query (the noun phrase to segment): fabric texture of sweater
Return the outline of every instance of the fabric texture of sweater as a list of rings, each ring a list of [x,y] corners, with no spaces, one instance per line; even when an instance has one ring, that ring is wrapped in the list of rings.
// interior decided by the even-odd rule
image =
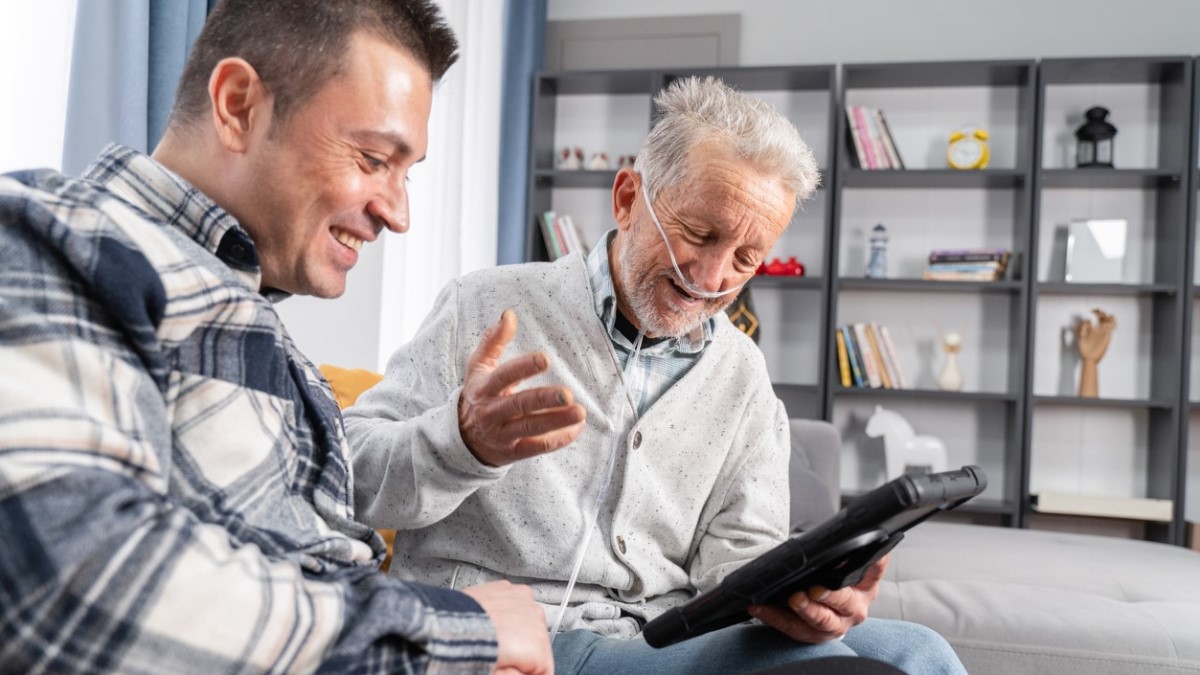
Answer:
[[[620,437],[614,475],[561,629],[585,628],[613,637],[633,637],[646,620],[716,584],[728,573],[783,540],[787,534],[789,437],[786,412],[773,392],[760,351],[721,314],[716,317],[714,337],[695,366],[636,422],[610,338],[597,316],[583,258],[575,254],[553,262],[500,267],[471,274],[445,287],[418,335],[391,357],[383,382],[363,394],[344,415],[355,471],[355,502],[358,518],[377,528],[398,528],[392,572],[408,579],[458,588],[500,578],[531,585],[553,623],[617,433]],[[515,310],[519,324],[507,357],[540,350],[552,356],[550,369],[523,386],[560,385],[569,387],[588,413],[585,428],[575,443],[557,451],[499,468],[483,465],[470,453],[459,433],[456,408],[468,357],[505,309]]]

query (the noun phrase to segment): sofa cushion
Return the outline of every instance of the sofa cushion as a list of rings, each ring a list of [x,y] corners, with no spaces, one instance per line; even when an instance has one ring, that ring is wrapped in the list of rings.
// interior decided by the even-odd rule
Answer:
[[[872,616],[910,620],[930,627],[949,639],[971,673],[1200,673],[1200,554],[1182,548],[1148,542],[1097,536],[929,522],[914,528],[891,555],[888,571],[871,611]]]

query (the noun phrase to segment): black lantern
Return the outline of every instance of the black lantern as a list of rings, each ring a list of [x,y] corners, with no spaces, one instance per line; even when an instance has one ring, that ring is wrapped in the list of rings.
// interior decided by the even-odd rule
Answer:
[[[1076,166],[1082,168],[1091,168],[1100,167],[1113,168],[1113,139],[1117,132],[1117,128],[1105,119],[1110,112],[1101,106],[1094,106],[1085,112],[1086,122],[1075,131],[1077,143]]]

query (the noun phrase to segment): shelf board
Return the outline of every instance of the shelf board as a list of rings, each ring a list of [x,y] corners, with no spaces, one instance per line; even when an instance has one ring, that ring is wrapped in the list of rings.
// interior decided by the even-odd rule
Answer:
[[[589,188],[611,188],[618,170],[575,170],[537,169],[535,173],[535,179],[539,185],[546,187]]]
[[[1043,169],[1040,174],[1040,185],[1045,188],[1058,188],[1141,189],[1182,185],[1184,174],[1178,170],[1154,169],[1088,169],[1068,168],[1066,169]]]
[[[843,186],[847,188],[989,188],[1016,188],[1025,182],[1025,171],[1013,169],[958,170],[950,169],[898,169],[881,170],[849,169],[844,172]]]
[[[1082,283],[1060,282],[1038,282],[1037,287],[1038,292],[1042,294],[1093,295],[1151,295],[1155,294],[1174,295],[1178,290],[1170,284],[1134,284],[1112,283]]]
[[[808,277],[756,275],[748,282],[751,288],[777,288],[811,290],[820,290],[823,286],[823,280],[819,277]]]
[[[819,385],[813,384],[797,384],[778,382],[773,382],[772,385],[776,390],[782,390],[798,394],[809,394],[816,395],[820,393]]]
[[[896,389],[857,387],[844,387],[838,386],[833,390],[834,396],[862,396],[896,398],[905,398],[915,400],[938,400],[998,402],[1014,402],[1018,400],[1018,395],[1004,392],[982,392],[946,391],[934,389]]]
[[[838,281],[839,289],[884,291],[929,292],[937,293],[952,292],[969,292],[1015,293],[1020,291],[1022,283],[1014,281],[939,281],[911,278],[873,279],[854,277],[841,277]]]
[[[1033,397],[1034,404],[1100,408],[1117,408],[1136,409],[1140,408],[1163,409],[1172,409],[1172,402],[1150,399],[1124,399],[1102,398],[1084,398],[1076,396],[1053,396],[1037,395]]]
[[[1060,493],[1031,494],[1030,502],[1033,509],[1039,513],[1047,514],[1113,518],[1160,522],[1169,522],[1172,518],[1173,504],[1170,500],[1126,497],[1106,497]]]

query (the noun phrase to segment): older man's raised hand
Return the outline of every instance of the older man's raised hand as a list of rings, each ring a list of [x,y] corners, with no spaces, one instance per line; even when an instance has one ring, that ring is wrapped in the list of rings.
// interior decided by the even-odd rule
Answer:
[[[481,342],[468,359],[464,385],[458,402],[458,417],[461,437],[473,454],[485,465],[499,466],[559,449],[573,442],[583,429],[587,413],[582,406],[573,402],[573,393],[565,387],[545,386],[516,391],[519,383],[550,369],[550,359],[547,354],[538,352],[517,356],[501,364],[499,359],[517,331],[517,317],[513,311],[506,309],[498,322],[487,329]]]

